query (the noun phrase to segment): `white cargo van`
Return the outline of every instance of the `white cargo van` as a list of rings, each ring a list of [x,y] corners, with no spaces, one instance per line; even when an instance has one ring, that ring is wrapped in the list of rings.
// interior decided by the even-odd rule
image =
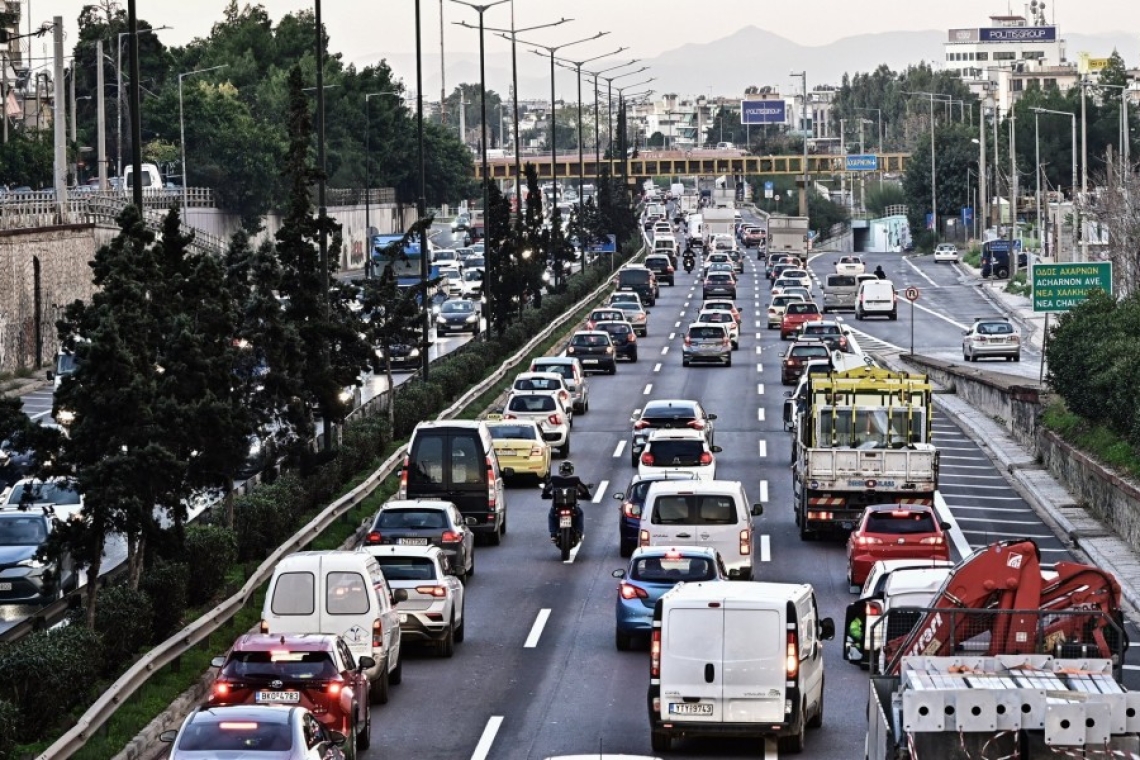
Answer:
[[[752,516],[762,514],[762,504],[751,504],[740,481],[663,480],[652,484],[646,494],[640,522],[639,546],[680,545],[706,546],[719,551],[731,579],[751,580],[753,569],[754,534],[751,520]]]
[[[407,600],[407,591],[403,589],[391,590],[375,557],[364,553],[344,551],[305,551],[286,556],[275,567],[263,605],[261,632],[272,635],[317,633],[341,635],[357,660],[363,656],[372,657],[377,665],[366,671],[371,683],[370,700],[374,705],[388,702],[389,684],[399,684],[402,678],[400,618],[394,604]]]
[[[871,316],[885,316],[892,320],[897,320],[897,295],[893,283],[889,280],[882,280],[874,279],[861,282],[858,288],[855,305],[855,315],[857,320],[861,320]]]
[[[666,593],[655,606],[650,648],[650,684],[647,698],[653,751],[668,752],[675,737],[707,736],[778,737],[780,754],[802,752],[806,729],[822,725],[824,705],[824,661],[822,642],[835,636],[831,618],[819,619],[815,594],[810,584],[736,583],[683,583]]]
[[[164,185],[161,175],[157,165],[150,163],[142,163],[141,168],[142,186],[145,188],[162,189]],[[127,189],[133,187],[134,182],[133,166],[129,164],[124,167],[124,185]]]

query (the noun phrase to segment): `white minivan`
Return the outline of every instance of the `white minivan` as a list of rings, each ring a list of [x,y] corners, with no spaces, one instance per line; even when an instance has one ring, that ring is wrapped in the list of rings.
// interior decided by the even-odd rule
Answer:
[[[857,320],[861,320],[871,316],[885,316],[892,320],[897,320],[897,296],[894,285],[890,280],[868,279],[860,283],[857,293],[855,305],[855,315]]]
[[[751,580],[753,571],[754,535],[751,518],[763,514],[762,504],[750,504],[742,484],[738,481],[663,480],[653,483],[648,489],[642,511],[639,532],[639,546],[682,545],[706,546],[719,551],[731,579]]]
[[[669,752],[674,738],[700,736],[778,737],[780,755],[803,752],[806,728],[821,727],[824,708],[824,661],[822,642],[834,637],[834,623],[830,618],[820,619],[813,587],[807,584],[759,583],[733,584],[704,582],[681,584],[665,594],[655,608],[650,647],[650,683],[647,698],[653,751]]]
[[[370,700],[374,705],[388,702],[389,684],[400,684],[402,677],[400,618],[394,604],[407,600],[407,591],[403,589],[391,590],[375,557],[364,553],[344,551],[306,551],[287,555],[277,564],[269,584],[263,607],[261,632],[267,634],[334,634],[343,638],[355,658],[371,656],[377,665],[366,672],[370,680]]]

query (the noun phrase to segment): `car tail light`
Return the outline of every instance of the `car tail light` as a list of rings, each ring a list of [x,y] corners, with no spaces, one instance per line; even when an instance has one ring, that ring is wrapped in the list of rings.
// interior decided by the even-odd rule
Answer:
[[[381,619],[377,618],[373,621],[372,632],[372,644],[373,648],[379,648],[383,646],[383,625]]]
[[[881,616],[882,612],[882,604],[878,601],[868,601],[865,607],[865,612],[868,617],[877,616]]]
[[[880,545],[884,544],[883,540],[873,536],[860,535],[856,537],[855,542],[857,546],[865,546]]]
[[[834,513],[829,511],[810,511],[807,513],[808,519],[815,520],[830,520],[834,519]]]
[[[222,681],[216,681],[213,685],[213,699],[223,699],[229,696],[231,691],[229,683]]]
[[[336,697],[340,694],[344,684],[340,681],[329,681],[324,686],[323,691],[330,696]]]
[[[651,678],[660,678],[661,653],[661,632],[660,628],[655,628],[652,632],[650,644]]]
[[[561,416],[556,413],[548,416],[547,420],[550,425],[558,426],[562,424]]]
[[[640,517],[639,513],[636,510],[636,504],[627,501],[622,503],[622,512],[625,517],[630,518],[636,518]]]
[[[928,545],[941,546],[944,542],[944,538],[941,536],[933,536],[931,537],[924,538],[919,541],[919,545]]]
[[[651,423],[643,419],[636,422],[633,426],[635,430],[641,430],[650,427]]]
[[[798,644],[798,636],[795,630],[788,630],[787,635],[786,662],[786,674],[788,679],[792,679],[798,677],[798,665],[799,661]]]
[[[674,273],[674,267],[670,266],[667,266],[666,272],[669,273]]]
[[[447,595],[447,589],[441,586],[415,586],[415,591],[420,594],[437,598],[445,598]]]
[[[751,541],[750,532],[746,529],[739,532],[739,551],[741,555],[747,556],[751,554]]]
[[[641,463],[647,466],[653,466],[655,461],[654,456],[648,452],[644,452],[641,457]]]
[[[566,351],[567,355],[571,355],[575,353],[575,347],[571,345],[567,347]]]
[[[377,545],[383,543],[382,533],[378,531],[369,531],[366,541],[366,544],[371,545]]]
[[[627,334],[627,342],[632,343],[636,342],[636,334],[632,331]]]
[[[625,583],[621,583],[619,587],[620,594],[623,599],[630,600],[637,598],[648,598],[648,594],[644,589],[634,585]]]
[[[1012,335],[1014,336],[1010,336],[1010,338],[1011,342],[1015,343],[1019,343],[1020,339],[1020,337],[1016,335]]]
[[[614,351],[613,346],[607,346],[605,352],[606,353],[611,355]]]
[[[713,461],[712,454],[706,451],[702,452],[699,458],[699,464],[703,466],[707,465],[711,465]]]
[[[485,457],[485,465],[487,474],[488,492],[488,507],[491,512],[495,511],[497,506],[497,489],[496,491],[497,482],[494,465],[490,457]]]
[[[269,630],[268,621],[262,620],[260,624],[260,634],[268,634]]]
[[[639,545],[643,547],[650,546],[650,535],[648,530],[643,529],[639,531]]]
[[[255,722],[224,721],[219,723],[219,728],[222,730],[238,730],[242,731],[257,730],[259,724]]]
[[[691,346],[692,344],[691,338],[689,336],[685,336],[684,339],[684,345],[687,346]]]
[[[513,414],[509,413],[504,413],[503,418],[504,419],[506,420],[517,419],[517,416]]]
[[[730,338],[726,337],[722,340],[722,346],[730,346],[731,342]]]
[[[705,430],[705,423],[700,420],[692,420],[687,423],[687,427],[697,430]]]
[[[463,539],[462,534],[451,530],[443,531],[441,538],[442,543],[460,543]]]
[[[409,463],[409,457],[405,457],[400,473],[400,478],[398,490],[398,497],[402,499],[406,498],[407,494]]]
[[[530,457],[536,457],[541,456],[543,451],[541,447],[537,445],[532,445],[530,452]]]

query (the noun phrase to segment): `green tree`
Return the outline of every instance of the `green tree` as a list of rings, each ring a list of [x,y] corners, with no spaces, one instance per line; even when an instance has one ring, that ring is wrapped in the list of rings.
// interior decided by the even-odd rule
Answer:
[[[41,136],[20,130],[11,135],[8,142],[0,146],[0,184],[12,187],[26,186],[37,189],[51,186],[53,174],[54,156],[51,140]]]
[[[459,83],[445,99],[445,125],[453,130],[453,134],[459,135],[460,117],[460,102],[463,101],[464,124],[467,130],[465,144],[477,147],[481,138],[482,113],[481,86],[477,83]],[[489,88],[486,95],[488,146],[503,144],[502,125],[498,117],[499,107],[502,102],[501,96]]]
[[[967,170],[977,158],[977,148],[972,142],[976,131],[965,124],[951,123],[938,126],[935,132],[937,209],[939,220],[957,216],[969,195],[970,184],[967,177]],[[903,189],[907,197],[908,215],[912,231],[926,229],[925,215],[931,211],[931,155],[929,131],[923,139],[919,139],[909,162],[903,181]]]

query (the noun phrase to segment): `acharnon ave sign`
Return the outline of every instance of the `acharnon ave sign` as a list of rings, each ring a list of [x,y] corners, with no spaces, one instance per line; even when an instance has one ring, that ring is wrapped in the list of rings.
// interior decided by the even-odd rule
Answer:
[[[1033,308],[1035,312],[1065,312],[1085,301],[1090,291],[1099,288],[1108,293],[1112,293],[1112,262],[1072,262],[1074,263],[1034,264],[1031,268],[1031,275]]]

